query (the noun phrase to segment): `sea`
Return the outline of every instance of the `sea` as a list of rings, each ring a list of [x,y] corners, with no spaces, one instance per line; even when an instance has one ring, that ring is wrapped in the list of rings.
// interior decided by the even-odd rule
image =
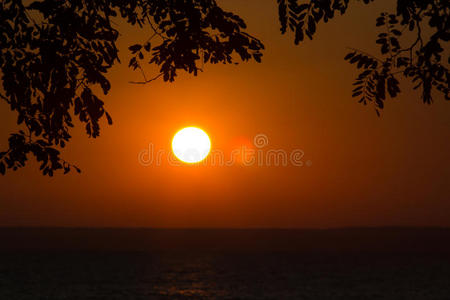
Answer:
[[[343,299],[450,299],[450,228],[386,228],[292,229],[171,229],[123,228],[0,228],[0,299],[10,300],[53,299],[107,300],[122,299]]]

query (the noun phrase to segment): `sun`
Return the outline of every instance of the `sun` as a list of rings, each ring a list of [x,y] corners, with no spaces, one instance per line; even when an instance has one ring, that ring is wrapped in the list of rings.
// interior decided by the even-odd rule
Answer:
[[[172,150],[175,156],[180,160],[186,163],[197,163],[205,159],[210,152],[211,144],[210,139],[206,132],[199,128],[195,127],[186,127],[177,132],[174,136],[172,142]]]

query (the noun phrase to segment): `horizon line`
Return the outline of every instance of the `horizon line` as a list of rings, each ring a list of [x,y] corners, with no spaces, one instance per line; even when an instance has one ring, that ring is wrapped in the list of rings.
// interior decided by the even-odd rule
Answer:
[[[131,226],[122,227],[116,226],[0,226],[0,230],[5,229],[87,229],[110,230],[114,229],[127,230],[281,230],[309,230],[313,231],[340,230],[363,229],[445,229],[450,230],[450,226],[408,226],[400,225],[364,226],[351,226],[329,227],[319,228],[321,227],[151,227],[141,226],[137,227]]]

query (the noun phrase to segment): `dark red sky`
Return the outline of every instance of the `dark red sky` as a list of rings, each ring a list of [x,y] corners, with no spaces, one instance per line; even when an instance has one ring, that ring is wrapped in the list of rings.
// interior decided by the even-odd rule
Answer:
[[[440,97],[430,106],[422,104],[418,94],[406,82],[402,86],[403,93],[398,99],[388,102],[381,118],[377,118],[373,108],[360,105],[351,96],[352,83],[357,71],[342,59],[352,46],[377,54],[375,17],[393,1],[379,1],[369,6],[358,4],[346,15],[320,27],[314,40],[295,47],[291,36],[280,36],[275,1],[249,1],[227,0],[219,3],[246,19],[251,33],[262,39],[266,47],[262,64],[248,63],[237,66],[207,65],[198,77],[180,76],[174,84],[157,81],[144,86],[131,85],[127,81],[140,79],[140,75],[129,70],[125,64],[115,67],[111,76],[113,89],[106,99],[107,107],[116,122],[110,127],[105,126],[99,140],[89,140],[81,129],[77,129],[63,156],[83,169],[83,174],[58,175],[54,178],[42,177],[34,162],[24,169],[0,178],[0,226],[104,226],[199,227],[314,227],[403,225],[426,226],[450,226],[450,106]],[[268,137],[270,143],[262,150],[279,149],[289,152],[300,148],[305,154],[303,160],[311,162],[311,166],[244,166],[238,163],[231,166],[170,166],[166,163],[144,167],[138,161],[138,154],[151,143],[155,149],[169,152],[172,135],[185,125],[196,125],[207,131],[214,147],[227,155],[242,144],[251,146],[254,135],[262,133]],[[5,149],[8,134],[14,130],[14,117],[4,102],[0,107],[2,126],[0,130],[0,146]],[[132,31],[125,27],[120,40],[122,61],[128,61],[127,46],[134,42],[144,40],[147,33]],[[148,73],[157,72],[150,67]]]

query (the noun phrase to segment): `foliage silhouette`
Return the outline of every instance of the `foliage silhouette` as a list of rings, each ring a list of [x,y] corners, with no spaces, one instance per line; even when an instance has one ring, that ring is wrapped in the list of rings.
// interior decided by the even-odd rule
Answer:
[[[20,0],[4,0],[0,5],[0,37],[2,82],[5,93],[0,95],[18,115],[17,124],[24,124],[26,129],[10,135],[8,151],[0,153],[0,173],[4,174],[6,167],[14,170],[25,165],[27,154],[32,153],[41,164],[43,174],[52,176],[55,170],[64,169],[65,174],[76,167],[61,159],[58,147],[63,148],[71,137],[69,131],[73,124],[72,116],[76,116],[85,126],[87,134],[94,139],[100,135],[99,121],[104,116],[111,125],[112,119],[105,109],[101,96],[94,92],[93,87],[100,86],[105,96],[110,89],[110,83],[106,76],[107,71],[119,60],[116,44],[119,32],[114,26],[113,18],[123,18],[132,26],[149,26],[154,32],[143,45],[137,44],[129,48],[133,55],[128,65],[134,69],[141,68],[141,63],[147,61],[160,67],[160,75],[166,81],[173,81],[179,69],[197,75],[199,63],[231,63],[235,61],[234,53],[243,61],[253,59],[260,61],[263,43],[243,31],[246,26],[243,20],[236,15],[223,10],[212,0],[134,0],[130,1],[110,0],[85,1],[81,0],[62,1],[58,0],[33,1],[27,6]],[[154,43],[155,38],[159,38],[159,43]],[[143,83],[153,80],[145,78]]]
[[[94,1],[76,0],[43,0],[37,1],[3,0],[0,6],[0,63],[3,91],[0,96],[18,115],[17,123],[25,129],[10,135],[8,151],[0,153],[0,173],[5,174],[6,168],[15,170],[24,166],[30,153],[35,156],[44,175],[52,176],[55,170],[63,169],[65,174],[73,168],[80,172],[77,167],[63,160],[58,149],[63,148],[70,139],[70,128],[74,126],[72,118],[76,117],[84,124],[87,135],[95,139],[100,133],[99,121],[104,117],[112,125],[112,119],[105,109],[101,96],[92,89],[98,85],[105,96],[111,87],[106,73],[114,64],[120,62],[116,43],[119,33],[114,19],[121,18],[133,26],[151,28],[153,34],[145,40],[128,47],[132,56],[128,66],[143,73],[143,81],[134,83],[144,84],[161,77],[166,81],[173,82],[179,70],[197,75],[203,63],[234,63],[238,57],[243,61],[253,60],[260,62],[264,47],[261,41],[245,32],[246,24],[239,16],[221,9],[214,0],[98,0]],[[449,73],[445,63],[443,44],[450,39],[448,0],[398,0],[395,14],[383,13],[377,20],[377,25],[385,28],[376,41],[381,47],[382,58],[355,49],[344,58],[362,70],[355,82],[353,97],[361,97],[359,103],[373,103],[378,115],[387,96],[396,97],[400,92],[398,75],[411,80],[422,89],[422,100],[431,104],[433,88],[449,99]],[[298,44],[307,38],[312,39],[320,22],[327,22],[338,13],[344,14],[347,10],[350,0],[277,0],[282,35],[291,30],[295,36],[294,43]],[[159,74],[148,79],[142,67],[145,62],[159,66]],[[406,30],[416,34],[417,38],[407,46],[401,46],[400,39]],[[360,0],[367,4],[374,0]]]
[[[450,63],[449,53],[444,54],[444,45],[450,40],[450,6],[448,0],[397,0],[396,13],[383,13],[376,20],[376,26],[384,28],[375,42],[381,46],[381,58],[353,48],[345,59],[362,71],[355,80],[352,96],[360,98],[359,102],[365,104],[372,103],[375,107],[376,113],[380,116],[380,110],[384,108],[384,103],[388,95],[394,99],[400,92],[398,75],[415,83],[414,89],[421,88],[423,102],[430,104],[433,100],[432,94],[433,88],[444,96],[446,100],[450,100],[450,79],[449,70],[445,65]],[[308,1],[286,0],[277,0],[282,34],[289,30],[295,33],[295,44],[299,44],[307,37],[312,40],[319,22],[326,23],[338,13],[343,14],[347,11],[350,0],[312,0]],[[362,0],[358,1],[367,4],[375,0]],[[407,31],[416,37],[408,43],[410,36]]]

